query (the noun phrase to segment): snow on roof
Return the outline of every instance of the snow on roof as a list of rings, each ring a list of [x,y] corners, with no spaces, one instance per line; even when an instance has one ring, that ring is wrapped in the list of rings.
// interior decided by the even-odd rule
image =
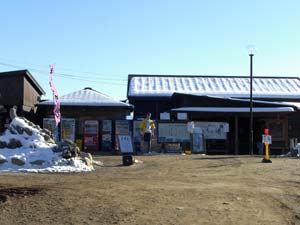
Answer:
[[[177,108],[171,109],[171,111],[176,112],[245,112],[249,113],[249,107],[180,107],[182,108]],[[292,112],[295,110],[291,107],[254,107],[252,108],[253,112]]]
[[[217,96],[243,98],[249,98],[250,92],[250,77],[216,76],[177,76],[147,75],[129,75],[128,91],[127,96],[130,97],[154,96],[169,97],[175,92],[188,94]],[[253,98],[300,98],[300,79],[295,77],[253,77]]]
[[[299,110],[300,110],[300,102],[280,102],[280,104],[290,105],[291,107],[291,105],[294,106]]]
[[[120,107],[132,107],[132,105],[115,100],[112,98],[108,96],[94,90],[90,88],[85,88],[82,90],[76,91],[66,95],[59,97],[60,104],[63,106],[101,106]],[[53,100],[46,100],[48,101],[41,102],[37,105],[52,105],[54,104]]]

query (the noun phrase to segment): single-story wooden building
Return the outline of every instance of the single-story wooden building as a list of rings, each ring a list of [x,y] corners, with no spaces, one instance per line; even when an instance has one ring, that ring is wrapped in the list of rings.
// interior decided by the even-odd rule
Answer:
[[[250,126],[250,78],[239,76],[206,76],[142,75],[128,75],[128,81],[127,96],[129,103],[135,105],[134,114],[134,120],[138,120],[144,116],[146,112],[152,112],[152,118],[156,120],[158,126],[157,133],[157,141],[172,140],[165,137],[161,137],[164,130],[160,129],[160,124],[167,123],[186,123],[189,121],[193,121],[205,130],[204,136],[207,153],[249,154]],[[300,79],[296,77],[253,77],[253,108],[254,154],[261,152],[262,140],[262,136],[264,129],[268,128],[272,137],[271,154],[280,154],[284,153],[288,150],[290,145],[289,141],[292,137],[300,139],[300,113],[299,109],[300,103]],[[220,131],[221,126],[225,135],[216,134]],[[165,118],[164,113],[170,115]]]
[[[70,139],[77,142],[78,145],[84,150],[97,150],[110,151],[118,148],[116,138],[116,134],[126,134],[130,135],[131,130],[130,123],[126,118],[133,110],[133,106],[127,103],[115,100],[110,97],[91,88],[84,88],[84,89],[67,94],[59,97],[60,104],[61,122],[56,129],[53,112],[54,104],[53,100],[44,101],[37,104],[38,110],[38,115],[42,120],[39,122],[46,128],[50,129],[55,135],[55,139]]]
[[[45,92],[32,75],[28,70],[19,70],[17,71],[1,72],[0,75],[0,133],[3,132],[6,126],[10,122],[9,113],[9,109],[13,107],[14,105],[17,106],[17,113],[19,116],[23,116],[32,121],[36,123],[35,116],[36,108],[35,104],[37,104],[40,100],[42,95],[45,95]]]

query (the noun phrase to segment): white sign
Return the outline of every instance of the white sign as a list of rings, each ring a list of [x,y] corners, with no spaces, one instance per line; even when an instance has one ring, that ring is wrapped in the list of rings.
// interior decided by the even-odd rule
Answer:
[[[195,122],[191,121],[187,123],[187,129],[189,133],[193,133],[194,127],[194,123]]]
[[[262,135],[262,142],[265,144],[272,144],[272,139],[270,135]]]
[[[170,120],[170,113],[164,112],[165,113],[160,113],[160,120]]]
[[[187,113],[177,113],[177,119],[180,120],[187,120]]]
[[[229,124],[225,122],[210,122],[194,121],[195,127],[198,127],[202,129],[203,133],[205,139],[223,139],[223,140],[227,139],[227,134],[229,131]]]
[[[158,123],[158,142],[165,143],[177,143],[190,141],[190,136],[187,129],[187,123],[165,123],[161,122],[163,123]]]
[[[118,135],[119,144],[121,152],[124,153],[133,153],[133,149],[131,136],[127,135]]]

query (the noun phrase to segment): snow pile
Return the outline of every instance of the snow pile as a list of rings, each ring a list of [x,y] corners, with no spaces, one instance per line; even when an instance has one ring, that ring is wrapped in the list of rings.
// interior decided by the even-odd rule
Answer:
[[[66,146],[64,142],[56,144],[51,137],[51,133],[47,129],[42,129],[38,126],[23,118],[15,117],[10,124],[8,128],[0,138],[0,171],[31,172],[61,172],[65,173],[70,172],[75,172],[90,171],[94,170],[92,163],[93,161],[91,155],[86,153],[81,153],[77,146],[75,149],[77,151],[66,151]]]

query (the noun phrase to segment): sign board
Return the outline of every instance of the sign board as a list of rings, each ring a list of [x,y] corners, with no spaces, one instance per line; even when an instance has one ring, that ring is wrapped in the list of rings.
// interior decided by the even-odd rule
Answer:
[[[131,136],[127,135],[118,135],[118,139],[120,148],[120,151],[123,153],[133,153],[133,148]]]
[[[195,128],[195,130],[192,135],[192,147],[193,153],[205,153],[205,148],[203,134],[200,128]]]
[[[272,144],[272,140],[271,135],[262,135],[262,142],[265,144]]]
[[[115,133],[121,135],[129,135],[130,133],[130,126],[129,121],[125,120],[116,120],[115,123]]]
[[[187,113],[177,113],[177,119],[180,120],[187,120]]]
[[[209,122],[195,121],[194,124],[195,127],[198,127],[202,129],[203,133],[205,139],[223,139],[223,140],[227,139],[227,134],[229,131],[229,124],[225,122]]]
[[[164,112],[165,113],[160,113],[160,120],[170,120],[170,113]]]
[[[189,142],[190,140],[190,136],[188,132],[187,125],[187,123],[166,123],[160,122],[162,123],[158,123],[158,142],[161,143],[174,143]]]
[[[193,133],[194,128],[195,126],[194,127],[194,123],[195,122],[191,121],[187,123],[187,127],[188,133],[191,133],[189,134]]]

